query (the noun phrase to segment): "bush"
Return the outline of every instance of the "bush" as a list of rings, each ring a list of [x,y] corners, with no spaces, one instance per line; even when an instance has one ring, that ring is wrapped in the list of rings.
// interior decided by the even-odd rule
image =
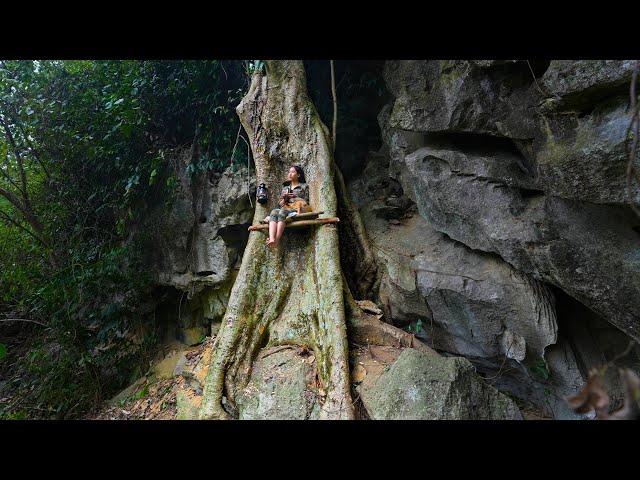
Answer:
[[[11,116],[11,128],[27,174],[29,196],[42,227],[46,245],[5,219],[0,221],[0,313],[39,321],[47,327],[24,324],[10,334],[24,336],[23,349],[18,353],[2,336],[8,327],[0,323],[0,339],[5,348],[5,358],[0,359],[0,371],[7,380],[0,398],[8,394],[11,400],[0,405],[0,418],[47,417],[66,418],[81,415],[146,370],[156,341],[153,318],[154,295],[152,281],[141,261],[149,235],[130,228],[144,216],[150,206],[170,200],[176,185],[174,170],[163,152],[197,140],[202,154],[191,170],[220,170],[228,163],[240,127],[234,109],[247,85],[242,61],[126,61],[0,61],[0,115]],[[0,139],[0,149],[11,166],[18,166],[13,147]],[[0,194],[0,210],[20,220],[20,212]],[[235,162],[246,162],[245,149],[237,148]],[[13,188],[11,182],[2,175],[0,187]]]

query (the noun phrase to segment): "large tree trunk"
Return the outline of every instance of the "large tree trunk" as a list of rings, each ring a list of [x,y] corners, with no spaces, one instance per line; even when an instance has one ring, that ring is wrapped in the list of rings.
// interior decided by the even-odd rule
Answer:
[[[277,249],[273,251],[265,247],[265,235],[258,231],[251,232],[214,348],[205,382],[200,419],[242,417],[242,399],[261,391],[265,376],[256,374],[256,363],[285,348],[305,358],[312,367],[315,381],[305,387],[306,391],[293,393],[313,397],[305,418],[349,419],[354,417],[349,384],[348,352],[337,227],[334,223],[286,231]],[[256,167],[258,182],[264,182],[271,188],[268,205],[256,204],[253,224],[257,223],[276,207],[281,184],[289,167],[297,163],[303,167],[310,190],[310,204],[314,210],[323,210],[328,218],[337,215],[337,199],[334,184],[334,167],[330,135],[307,94],[305,71],[301,61],[267,61],[265,74],[255,73],[248,93],[237,108],[243,126],[249,137]],[[290,401],[291,390],[284,393],[276,388],[271,394],[270,403]],[[277,377],[279,364],[270,364],[269,378]]]

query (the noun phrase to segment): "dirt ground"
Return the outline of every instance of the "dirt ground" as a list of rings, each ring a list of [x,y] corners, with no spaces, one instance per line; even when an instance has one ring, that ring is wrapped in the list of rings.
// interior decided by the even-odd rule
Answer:
[[[173,375],[180,369],[187,369],[192,368],[196,365],[206,346],[206,342],[195,347],[187,347],[175,344],[166,349],[166,355],[150,369],[149,373],[111,399],[96,413],[88,415],[86,419],[105,420],[173,420],[177,417],[176,400],[176,390],[183,380],[181,374]]]
[[[158,360],[146,375],[111,399],[98,412],[88,415],[85,419],[104,420],[175,420],[177,415],[176,402],[176,392],[185,382],[179,372],[183,370],[193,370],[206,349],[207,342],[195,347],[187,347],[177,344],[167,347],[163,358]],[[403,348],[387,346],[365,345],[352,345],[350,349],[353,400],[357,419],[365,420],[369,418],[355,389],[356,385],[366,381],[373,381],[398,358]],[[547,420],[552,419],[536,409],[525,407],[521,409],[524,420]]]

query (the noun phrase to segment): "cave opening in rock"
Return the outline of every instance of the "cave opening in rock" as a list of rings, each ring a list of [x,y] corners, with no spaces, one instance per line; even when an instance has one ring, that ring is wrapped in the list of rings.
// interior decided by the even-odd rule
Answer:
[[[154,297],[156,301],[154,313],[154,327],[157,340],[157,345],[160,345],[169,343],[177,338],[177,318],[181,297],[186,296],[186,293],[181,291],[174,287],[168,286],[157,286],[154,291]]]
[[[219,229],[217,233],[223,240],[231,252],[235,253],[235,258],[230,258],[230,264],[233,265],[242,259],[242,256],[248,240],[249,235],[248,228],[251,225],[248,223],[244,223],[242,224],[238,224],[228,225]]]
[[[527,149],[524,141],[515,142],[512,138],[473,132],[445,132],[426,133],[423,137],[422,143],[436,149],[440,149],[460,151],[466,154],[487,158],[501,158],[511,162],[528,177],[533,178],[535,174],[535,168],[527,157]]]
[[[200,271],[196,272],[196,275],[201,277],[206,276],[212,275],[216,275],[216,272],[211,270],[202,270],[204,271]]]
[[[541,60],[526,60],[528,61],[535,78],[538,79],[542,77],[549,67],[551,62],[550,60]]]
[[[157,286],[155,292],[156,301],[154,316],[154,330],[157,341],[156,345],[160,348],[178,343],[188,346],[192,346],[201,343],[206,337],[211,335],[212,324],[219,320],[219,313],[215,312],[216,308],[208,304],[215,301],[216,287],[206,288],[189,298],[188,292],[171,286]]]
[[[532,189],[519,188],[520,197],[524,200],[528,200],[539,197],[543,197],[544,195],[544,191],[540,190]]]
[[[337,137],[335,159],[341,169],[346,181],[361,172],[365,165],[367,152],[379,150],[382,145],[382,139],[377,117],[382,108],[391,98],[383,78],[384,61],[335,60],[335,77],[338,112],[337,123]],[[307,88],[322,120],[328,126],[332,126],[333,108],[331,89],[331,77],[329,61],[304,61],[307,78]]]
[[[424,135],[425,142],[434,147],[441,148],[453,148],[485,155],[492,155],[497,152],[504,153],[510,153],[517,156],[522,156],[521,152],[510,138],[473,132],[436,132],[434,133],[428,133]]]
[[[611,361],[611,368],[607,369],[605,376],[605,387],[612,399],[612,406],[615,408],[621,404],[624,395],[617,369],[623,367],[630,368],[636,372],[640,372],[640,348],[631,338],[599,315],[560,289],[552,286],[551,288],[555,296],[558,327],[558,342],[566,341],[574,355],[576,365],[585,381],[591,369],[600,368]],[[631,343],[635,344],[629,349]]]
[[[182,341],[183,336],[181,330],[183,325],[183,321],[186,320],[186,292],[181,291],[173,287],[165,286],[157,287],[157,294],[158,302],[155,308],[155,327],[158,340],[158,345],[168,344],[175,341]]]

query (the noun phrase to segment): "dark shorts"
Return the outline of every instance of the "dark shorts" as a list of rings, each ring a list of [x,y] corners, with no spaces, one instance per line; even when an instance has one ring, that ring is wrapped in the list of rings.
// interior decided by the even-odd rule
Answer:
[[[280,222],[285,220],[288,214],[297,210],[282,208],[276,208],[271,211],[270,217],[270,221]]]

